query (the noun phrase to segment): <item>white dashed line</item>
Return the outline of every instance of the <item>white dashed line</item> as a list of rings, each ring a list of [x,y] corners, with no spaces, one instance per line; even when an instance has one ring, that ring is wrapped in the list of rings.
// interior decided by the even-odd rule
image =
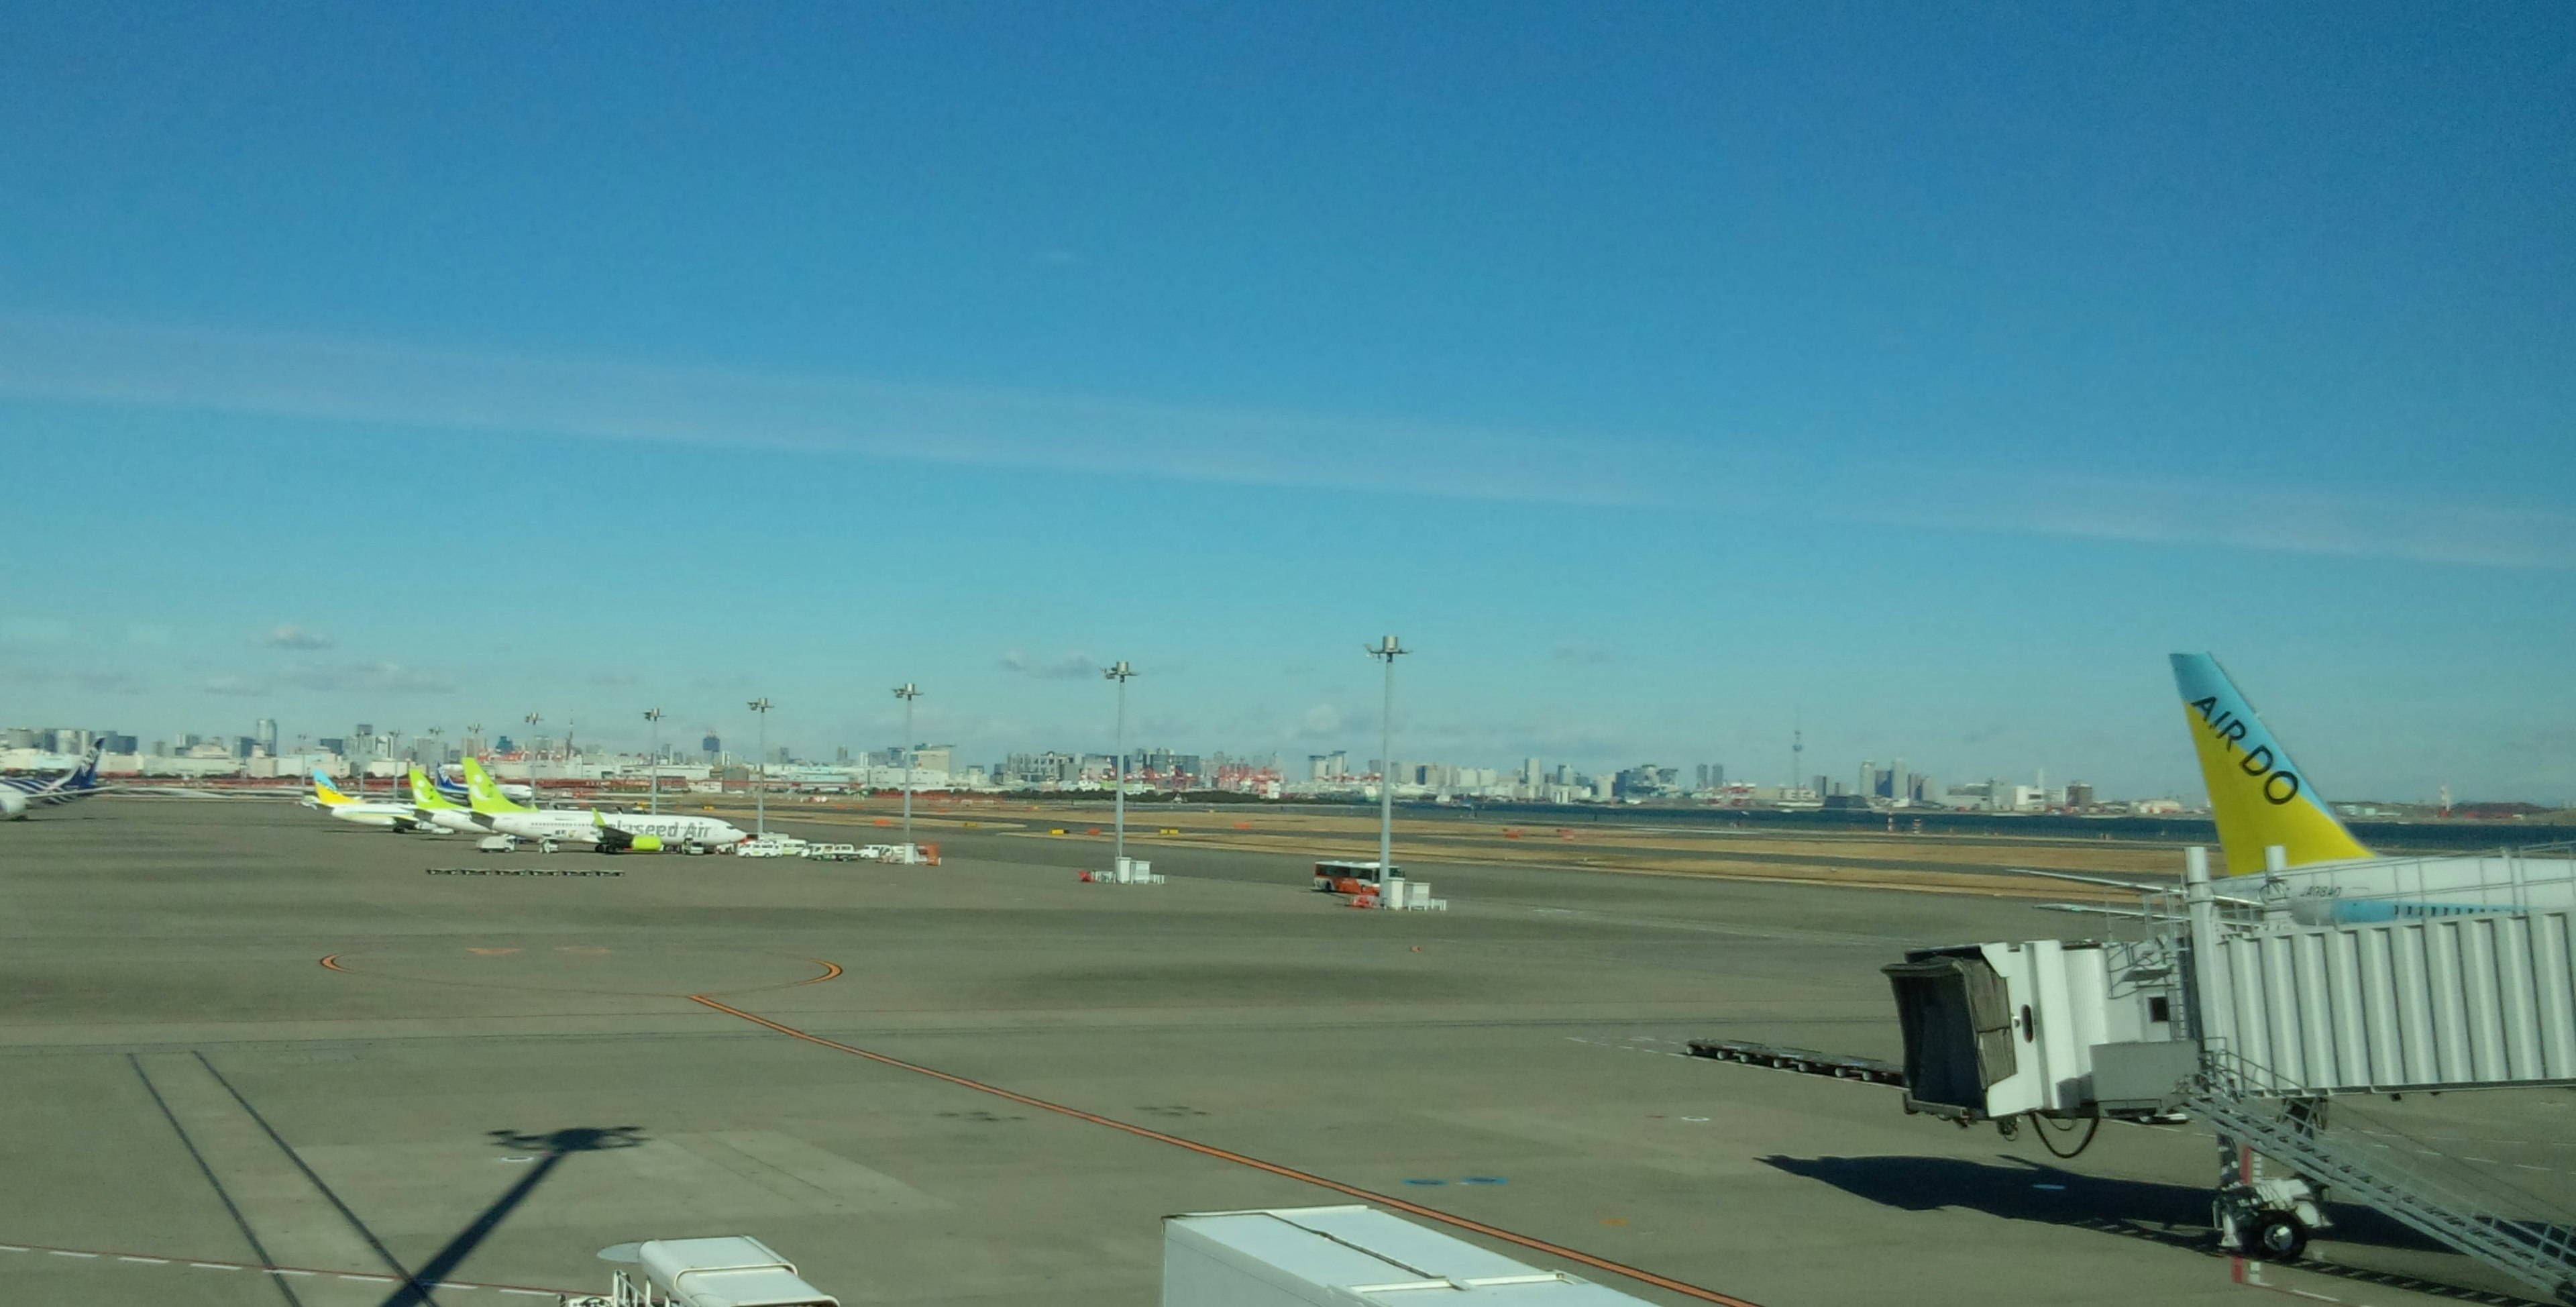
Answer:
[[[282,1277],[331,1278],[354,1283],[397,1284],[404,1282],[397,1276],[242,1263],[204,1261],[42,1246],[0,1244],[0,1251],[38,1253],[74,1259],[147,1265],[180,1266],[189,1269],[225,1272],[254,1271]],[[562,1298],[570,1291],[448,1281],[421,1286],[426,1289],[459,1292],[487,1289],[529,1297]]]

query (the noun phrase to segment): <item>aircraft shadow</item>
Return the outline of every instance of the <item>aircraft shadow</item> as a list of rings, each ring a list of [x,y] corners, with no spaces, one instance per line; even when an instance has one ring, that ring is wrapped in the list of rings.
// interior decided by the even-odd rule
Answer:
[[[508,1129],[489,1131],[495,1146],[518,1152],[537,1154],[537,1161],[509,1190],[502,1194],[386,1299],[382,1307],[413,1307],[432,1303],[430,1292],[449,1275],[525,1201],[565,1159],[576,1154],[631,1147],[647,1142],[637,1126],[605,1128],[571,1127],[544,1134],[530,1134]]]

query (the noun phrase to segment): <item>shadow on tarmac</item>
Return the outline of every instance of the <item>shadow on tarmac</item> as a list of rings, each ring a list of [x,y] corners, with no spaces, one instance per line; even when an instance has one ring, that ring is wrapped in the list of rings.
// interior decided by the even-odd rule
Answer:
[[[2089,1175],[2006,1154],[1992,1161],[1933,1156],[1795,1157],[1772,1155],[1759,1160],[1786,1173],[1821,1182],[1881,1205],[1912,1211],[1963,1208],[2003,1218],[2096,1230],[2221,1257],[2210,1221],[2210,1191],[2189,1186]],[[2369,1207],[2329,1202],[2333,1227],[2319,1239],[2407,1252],[2456,1253]],[[2297,1264],[2302,1271],[2483,1303],[2515,1303],[2529,1301],[2474,1288],[2400,1274],[2309,1260]]]
[[[533,1167],[453,1238],[417,1272],[384,1301],[383,1307],[412,1307],[433,1302],[429,1294],[471,1254],[531,1194],[564,1159],[575,1154],[632,1147],[647,1142],[637,1126],[605,1128],[571,1127],[542,1135],[503,1129],[489,1132],[496,1147],[540,1155]]]
[[[1991,1162],[1949,1157],[1901,1156],[1794,1158],[1776,1155],[1760,1159],[1777,1169],[1822,1182],[1883,1205],[1921,1212],[1954,1206],[2008,1219],[2121,1231],[2196,1250],[2214,1247],[2209,1190],[2181,1185],[2089,1175],[2006,1154]],[[2369,1207],[2328,1203],[2335,1241],[2414,1251],[2450,1251]]]

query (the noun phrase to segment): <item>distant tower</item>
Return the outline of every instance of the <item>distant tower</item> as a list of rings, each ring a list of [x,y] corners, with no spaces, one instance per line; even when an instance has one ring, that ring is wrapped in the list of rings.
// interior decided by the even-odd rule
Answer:
[[[1788,788],[1795,789],[1803,783],[1799,778],[1803,775],[1803,731],[1801,727],[1793,730],[1793,744],[1792,748],[1793,764]]]

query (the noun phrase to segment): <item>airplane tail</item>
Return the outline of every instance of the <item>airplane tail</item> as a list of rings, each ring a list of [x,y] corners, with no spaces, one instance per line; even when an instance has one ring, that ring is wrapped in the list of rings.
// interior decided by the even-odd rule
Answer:
[[[104,740],[91,742],[79,766],[64,779],[59,788],[66,790],[84,790],[94,788],[97,784],[98,772],[104,748]]]
[[[482,814],[527,812],[533,810],[509,800],[477,758],[469,756],[462,761],[469,794],[471,811]]]
[[[334,807],[353,802],[350,797],[338,789],[318,767],[312,774],[316,801],[325,808]]]
[[[421,768],[415,765],[409,769],[409,782],[415,808],[427,811],[455,810],[456,806],[438,789]]]
[[[2281,846],[2290,867],[2376,856],[2356,840],[2312,787],[2212,655],[2177,653],[2171,659],[2230,874],[2250,874],[2264,869],[2266,847]]]

